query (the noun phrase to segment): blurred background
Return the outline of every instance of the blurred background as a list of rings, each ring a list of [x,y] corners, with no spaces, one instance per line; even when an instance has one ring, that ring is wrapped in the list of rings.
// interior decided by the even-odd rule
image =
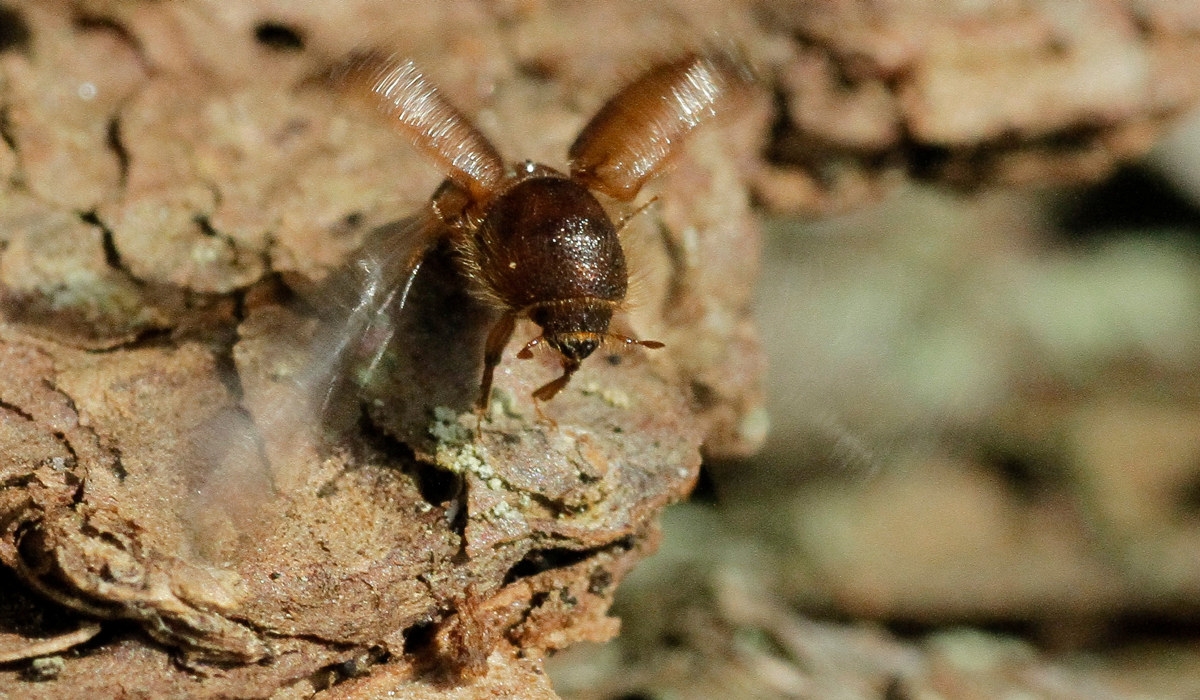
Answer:
[[[571,649],[550,662],[556,690],[573,698],[794,697],[1065,697],[1200,698],[1200,207],[1200,119],[1180,127],[1147,158],[1089,186],[963,194],[909,184],[876,205],[816,222],[771,218],[757,310],[769,358],[768,392],[772,429],[762,454],[743,460],[709,463],[692,501],[669,510],[662,551],[635,571],[617,595],[623,634],[607,646]]]
[[[751,337],[731,351],[729,388],[714,398],[735,429],[716,431],[696,493],[666,513],[662,549],[621,584],[614,612],[623,634],[607,645],[576,645],[549,661],[555,692],[573,699],[764,698],[1200,698],[1200,121],[1177,121],[1200,97],[1200,2],[1139,0],[908,2],[776,0],[665,0],[659,3],[496,0],[399,4],[390,2],[11,0],[1,3],[0,176],[21,186],[0,211],[9,220],[71,223],[63,247],[96,275],[73,275],[85,299],[126,299],[139,314],[104,342],[172,325],[179,290],[225,295],[271,272],[308,274],[341,259],[356,243],[349,230],[396,220],[436,186],[437,176],[399,140],[332,126],[290,86],[356,45],[393,44],[417,61],[505,148],[539,160],[559,156],[586,114],[636,66],[717,36],[737,43],[762,73],[767,111],[741,129],[761,129],[762,150],[736,149],[766,235],[755,308],[770,367],[766,377],[771,428],[764,450],[745,458],[763,432]],[[60,252],[30,244],[27,263],[7,248],[7,285],[57,286],[61,266],[40,265]],[[752,278],[753,223],[739,245],[715,246],[748,262],[701,261],[739,274],[730,289]],[[217,275],[194,274],[195,251],[213,251]],[[179,233],[178,245],[164,256],[160,229]],[[718,310],[738,319],[741,309],[714,292]],[[724,193],[743,214],[741,182]],[[234,182],[219,199],[207,182]]]

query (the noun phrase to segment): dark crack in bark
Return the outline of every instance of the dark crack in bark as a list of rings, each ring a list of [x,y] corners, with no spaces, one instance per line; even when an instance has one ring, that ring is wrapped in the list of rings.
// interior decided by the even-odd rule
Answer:
[[[0,53],[11,51],[28,52],[31,37],[30,29],[20,11],[8,5],[0,5]]]

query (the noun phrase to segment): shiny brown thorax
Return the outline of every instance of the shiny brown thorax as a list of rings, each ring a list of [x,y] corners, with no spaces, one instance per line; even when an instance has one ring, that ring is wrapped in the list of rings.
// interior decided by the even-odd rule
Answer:
[[[504,193],[491,207],[474,236],[479,265],[489,286],[509,307],[528,308],[546,302],[583,298],[620,302],[626,294],[627,278],[624,255],[614,225],[595,197],[584,187],[564,176],[527,178]]]

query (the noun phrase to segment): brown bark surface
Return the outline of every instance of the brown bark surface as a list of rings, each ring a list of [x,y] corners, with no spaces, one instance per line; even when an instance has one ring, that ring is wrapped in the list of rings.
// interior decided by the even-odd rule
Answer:
[[[702,458],[747,455],[764,439],[761,350],[749,314],[760,244],[751,197],[780,212],[820,214],[862,203],[908,175],[963,186],[1094,178],[1147,148],[1162,124],[1196,97],[1200,12],[1189,3],[1023,3],[928,3],[688,2],[654,3],[454,2],[405,6],[381,2],[81,1],[0,3],[0,282],[4,291],[0,366],[0,693],[23,697],[376,697],[392,689],[411,697],[555,697],[540,665],[546,653],[618,632],[607,608],[623,575],[657,547],[661,509],[690,492]],[[554,360],[517,362],[511,349],[497,372],[497,400],[478,437],[471,409],[490,312],[470,297],[443,249],[428,261],[376,373],[331,360],[332,346],[369,343],[315,313],[329,295],[355,298],[354,252],[369,235],[385,235],[433,193],[439,175],[388,128],[308,79],[354,48],[377,47],[411,56],[513,161],[528,158],[561,168],[570,139],[607,96],[642,68],[714,38],[738,45],[761,74],[764,92],[719,128],[700,133],[652,191],[659,204],[631,222],[628,236],[637,286],[628,324],[668,347],[653,353],[597,353],[540,418],[528,395],[558,369]],[[537,332],[520,324],[513,344]]]
[[[1194,2],[1099,0],[1077,3],[1036,0],[1028,2],[889,2],[768,0],[758,5],[774,29],[786,31],[795,39],[774,69],[781,113],[769,151],[773,166],[759,179],[758,190],[765,203],[775,210],[814,213],[847,210],[912,177],[964,188],[1092,181],[1111,171],[1114,166],[1147,150],[1169,120],[1194,104],[1200,86],[1194,66],[1200,58],[1200,12]]]

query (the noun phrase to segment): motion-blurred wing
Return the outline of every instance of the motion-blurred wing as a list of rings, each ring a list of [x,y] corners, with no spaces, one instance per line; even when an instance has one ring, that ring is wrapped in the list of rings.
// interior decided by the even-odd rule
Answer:
[[[674,151],[692,131],[715,117],[753,84],[753,76],[745,64],[730,54],[715,53],[692,55],[651,69],[612,97],[587,124],[569,150],[570,174],[591,188],[623,201],[632,200],[646,181],[658,174]]]
[[[357,55],[330,71],[329,77],[341,90],[368,104],[389,119],[393,126],[420,150],[430,157],[447,176],[470,192],[475,201],[485,201],[504,176],[504,164],[496,149],[470,121],[441,94],[410,60],[373,53]]]
[[[363,383],[375,372],[396,331],[396,319],[407,303],[411,289],[425,257],[443,233],[442,224],[430,208],[425,208],[421,213],[397,223],[374,231],[347,265],[325,283],[318,302],[321,321],[312,349],[312,360],[306,381],[311,385],[322,416],[327,418],[343,389]]]

